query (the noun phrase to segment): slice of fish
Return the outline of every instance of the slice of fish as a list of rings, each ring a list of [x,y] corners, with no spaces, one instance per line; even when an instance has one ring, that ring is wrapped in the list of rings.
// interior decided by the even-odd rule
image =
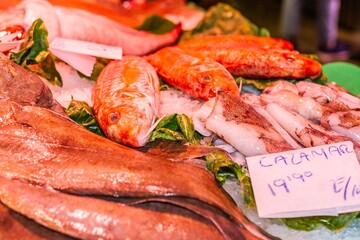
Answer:
[[[23,239],[30,240],[74,240],[73,238],[59,233],[51,230],[42,226],[20,214],[10,209],[1,203],[0,204],[0,239],[23,240]]]
[[[221,90],[227,92],[232,95],[239,95],[239,89],[234,79],[228,71],[220,64],[209,58],[205,58],[201,56],[192,54],[188,54],[176,47],[166,47],[146,57],[146,58],[155,68],[161,78],[168,83],[193,97],[204,100],[215,97],[217,92]]]
[[[154,34],[143,31],[140,31],[122,24],[109,18],[80,9],[58,6],[54,6],[46,0],[23,0],[16,8],[24,11],[23,25],[28,28],[36,18],[42,18],[49,33],[48,38],[50,43],[55,37],[60,37],[99,43],[109,45],[122,47],[124,55],[144,55],[152,52],[162,47],[173,44],[179,36],[181,32],[181,25],[179,25],[169,32],[164,34]]]
[[[267,49],[284,49],[293,50],[294,48],[293,44],[286,40],[279,38],[266,37],[258,36],[247,35],[233,34],[227,35],[217,35],[203,36],[192,39],[182,42],[177,45],[179,48],[186,49],[200,49],[204,47],[209,47],[213,49],[224,48],[231,49],[238,48],[242,48]]]
[[[233,75],[251,78],[255,78],[266,79],[270,78],[301,79],[309,77],[316,77],[320,75],[322,70],[321,64],[318,62],[302,55],[298,52],[293,50],[271,49],[232,48],[220,47],[216,48],[211,46],[205,46],[194,49],[189,49],[185,51],[191,54],[199,54],[212,59],[220,63]]]
[[[206,121],[206,127],[215,133],[236,148],[238,151],[246,156],[251,156],[292,150],[293,148],[275,129],[267,119],[266,119],[248,104],[242,101],[240,97],[233,97],[223,92],[219,92],[213,109]]]
[[[18,182],[4,178],[0,178],[0,200],[6,205],[12,209],[32,219],[45,226],[54,230],[77,238],[86,239],[205,239],[223,239],[219,232],[207,221],[203,221],[179,214],[162,212],[151,210],[147,210],[121,204],[88,197],[84,197],[67,194]]]
[[[94,111],[97,121],[107,137],[112,140],[133,147],[139,147],[145,145],[150,136],[149,132],[154,123],[159,110],[160,100],[160,93],[159,80],[156,71],[147,61],[140,57],[134,56],[124,56],[122,60],[109,63],[102,71],[96,82],[93,94]]]
[[[254,235],[254,239],[268,239],[269,237],[245,217],[241,211],[217,183],[210,172],[194,165],[175,162],[151,156],[126,147],[96,135],[67,119],[46,109],[33,106],[20,106],[13,102],[3,101],[0,105],[0,134],[4,137],[0,138],[0,175],[54,188],[63,191],[81,194],[91,194],[117,196],[141,197],[160,196],[185,196],[215,206],[229,215],[245,230]]]
[[[66,114],[64,110],[60,104],[54,99],[50,90],[44,83],[36,74],[32,73],[20,66],[11,61],[4,56],[0,56],[0,100],[9,100],[14,101],[22,105],[30,105],[42,107],[50,109],[56,112],[65,116]]]

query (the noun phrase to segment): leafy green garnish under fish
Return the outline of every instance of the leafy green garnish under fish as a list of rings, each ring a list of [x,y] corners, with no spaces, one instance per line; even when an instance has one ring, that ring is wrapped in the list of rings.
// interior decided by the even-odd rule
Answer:
[[[214,35],[235,34],[249,35],[264,36],[270,36],[269,31],[264,28],[259,28],[248,19],[242,15],[240,11],[225,3],[218,3],[207,10],[203,19],[193,30],[184,32],[179,40],[180,42],[184,41],[200,36]]]
[[[24,42],[20,45],[20,49],[17,53],[12,51],[10,55],[10,59],[14,62],[28,70],[33,72],[46,79],[52,84],[55,85],[62,86],[62,80],[60,75],[57,71],[55,67],[55,56],[48,50],[49,46],[47,35],[48,37],[48,32],[42,20],[40,19],[36,19],[24,35]]]
[[[83,101],[79,101],[72,99],[68,106],[65,110],[69,117],[79,124],[81,125],[90,131],[97,134],[101,136],[104,136],[104,134],[100,128],[96,120],[93,110],[87,103]]]
[[[351,212],[353,213],[340,214],[340,215],[335,217],[331,216],[316,216],[310,217],[292,218],[288,218],[278,219],[281,221],[285,224],[290,228],[298,230],[307,231],[315,230],[318,227],[322,225],[323,226],[330,230],[334,231],[338,231],[345,227],[359,215],[359,212]]]
[[[172,114],[163,118],[156,127],[149,138],[148,142],[152,142],[158,139],[163,139],[177,141],[187,142],[194,143],[198,141],[195,136],[197,136],[195,132],[194,127],[190,119],[186,115],[182,114]]]

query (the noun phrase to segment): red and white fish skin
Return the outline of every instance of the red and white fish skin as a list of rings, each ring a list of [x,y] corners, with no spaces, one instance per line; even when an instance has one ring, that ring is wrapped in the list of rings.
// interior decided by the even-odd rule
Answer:
[[[22,9],[24,13],[23,25],[28,28],[36,18],[42,18],[49,32],[48,39],[50,43],[56,37],[60,37],[92,42],[114,46],[118,46],[123,48],[123,54],[128,55],[137,55],[142,56],[153,52],[158,49],[175,43],[181,32],[181,25],[179,24],[170,32],[163,34],[154,34],[132,28],[124,25],[111,19],[84,10],[51,5],[50,3],[44,0],[25,0],[17,6],[17,9]]]
[[[227,35],[219,35],[203,36],[192,39],[182,42],[177,45],[179,48],[186,49],[200,49],[203,47],[210,47],[214,49],[221,48],[226,48],[230,49],[239,48],[243,48],[250,49],[248,48],[259,49],[284,49],[293,50],[294,48],[293,44],[285,39],[268,37],[256,36],[248,35],[231,34]]]
[[[154,123],[159,110],[160,96],[159,80],[155,70],[147,61],[140,57],[136,56],[124,56],[122,60],[113,61],[104,68],[97,80],[93,94],[94,112],[101,128],[109,139],[133,147],[139,147],[145,145],[149,137],[148,131]]]
[[[195,50],[191,49],[185,52],[201,54],[206,57],[208,57],[220,63],[233,75],[251,78],[258,78],[262,79],[267,78],[302,79],[309,77],[316,77],[320,75],[322,71],[322,67],[320,63],[302,55],[297,51],[278,49],[255,49],[235,48],[231,49],[225,48],[212,48],[211,46],[200,48]]]
[[[239,96],[239,89],[232,75],[220,64],[212,59],[186,53],[182,50],[176,47],[167,47],[157,51],[153,54],[146,56],[146,58],[155,68],[160,77],[166,82],[195,98],[205,100],[215,97],[218,91],[223,91],[235,96]]]

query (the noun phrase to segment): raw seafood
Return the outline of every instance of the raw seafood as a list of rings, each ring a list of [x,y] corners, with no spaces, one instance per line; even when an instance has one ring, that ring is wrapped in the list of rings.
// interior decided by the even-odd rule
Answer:
[[[293,149],[265,118],[258,113],[249,105],[242,101],[240,97],[233,97],[223,92],[219,92],[215,104],[214,108],[211,113],[206,122],[206,127],[221,137],[237,149],[238,151],[246,156],[251,156],[284,151],[291,150]]]
[[[22,214],[49,228],[77,238],[84,239],[149,239],[149,235],[153,239],[223,239],[218,231],[210,224],[202,219],[191,217],[181,214],[161,212],[150,209],[143,209],[103,200],[87,197],[76,196],[58,192],[19,182],[0,177],[0,200],[9,207]]]
[[[319,90],[324,86],[304,83],[295,85],[284,81],[276,81],[263,91],[260,97],[263,102],[268,103],[276,103],[292,111],[294,111],[304,117],[320,124],[327,129],[331,129],[345,136],[349,137],[355,141],[360,142],[360,111],[349,110],[349,104],[345,104],[343,100],[337,103],[331,104],[331,101],[324,103],[321,100],[317,101],[309,96],[316,94],[310,92],[314,90],[303,92],[301,87],[307,85]],[[299,95],[299,91],[296,86],[299,86],[303,93],[303,97]],[[325,87],[324,90],[327,90],[330,94],[334,91]],[[333,95],[334,102],[335,99],[335,95]]]
[[[30,240],[74,240],[73,238],[66,236],[54,231],[52,231],[40,225],[20,214],[12,210],[0,203],[0,239],[4,239],[19,240],[23,239]]]
[[[266,79],[270,78],[301,79],[309,77],[316,77],[320,75],[322,70],[321,64],[318,62],[302,55],[298,52],[293,50],[274,49],[228,48],[219,46],[219,47],[209,45],[197,48],[196,49],[192,48],[184,50],[188,53],[195,54],[199,54],[212,59],[220,63],[233,75],[251,78],[255,78]]]
[[[314,99],[307,97],[301,97],[297,90],[296,85],[285,81],[275,81],[268,87],[264,90],[260,96],[261,101],[265,103],[276,103],[293,111],[297,112],[304,117],[309,119],[314,120],[320,121],[321,118],[326,111],[332,110],[328,108],[315,101]]]
[[[93,94],[94,112],[98,122],[107,137],[112,140],[133,147],[139,147],[145,145],[150,135],[151,128],[159,111],[160,97],[159,79],[155,70],[147,61],[142,58],[134,56],[124,56],[122,60],[112,62],[103,69],[96,82]]]
[[[46,109],[33,106],[20,106],[10,101],[2,101],[0,105],[0,116],[2,120],[0,124],[0,134],[5,137],[0,139],[0,175],[11,178],[51,187],[63,191],[80,194],[89,194],[131,197],[170,196],[182,196],[206,203],[218,208],[232,217],[245,232],[249,232],[258,238],[267,239],[268,237],[249,221],[216,183],[210,172],[194,165],[174,162],[144,154],[96,135],[67,119]]]
[[[310,147],[345,141],[349,141],[353,142],[356,155],[360,162],[360,144],[354,141],[350,138],[340,134],[334,131],[326,129],[323,127],[314,123],[295,112],[286,109],[275,103],[270,103],[266,105],[266,109],[276,120],[290,135],[304,146],[306,147]]]
[[[266,49],[284,49],[293,50],[294,48],[293,44],[290,42],[280,38],[263,37],[259,36],[248,35],[232,34],[227,35],[217,35],[203,36],[192,39],[182,42],[177,45],[180,48],[189,50],[193,49],[194,50],[204,48],[209,48],[216,49],[221,48],[226,49],[243,48]]]
[[[197,55],[191,55],[176,47],[166,47],[146,57],[146,58],[155,68],[160,77],[169,84],[179,89],[193,97],[205,100],[215,97],[217,92],[221,90],[235,96],[239,94],[239,90],[234,79],[226,69],[220,64],[211,59],[202,57]]]
[[[178,47],[189,53],[198,54],[208,57],[224,65],[231,74],[244,77],[265,79],[270,78],[294,78],[299,79],[309,77],[315,77],[320,75],[322,70],[321,64],[313,60],[302,55],[298,52],[293,50],[293,45],[289,42],[285,40],[267,37],[247,36],[239,35],[218,35],[212,36],[200,37],[180,43]]]
[[[296,84],[296,86],[298,89],[300,96],[309,97],[313,98],[318,102],[326,105],[336,110],[360,110],[360,98],[357,97],[343,91],[337,91],[333,88],[326,86],[321,85],[314,83],[301,81]]]
[[[152,34],[144,31],[140,31],[124,25],[103,16],[79,9],[58,6],[54,6],[46,0],[25,0],[16,6],[15,16],[13,16],[16,20],[11,19],[7,22],[3,21],[1,25],[17,25],[21,24],[25,29],[29,28],[35,19],[42,18],[49,32],[48,39],[50,43],[56,37],[61,37],[98,43],[115,46],[119,46],[123,48],[123,53],[127,55],[145,55],[167,45],[173,44],[178,37],[181,31],[181,25],[179,25],[171,31],[165,34]]]
[[[360,111],[357,111],[352,110],[348,111],[344,111],[330,112],[332,111],[325,112],[321,119],[321,124],[328,129],[331,129],[352,139],[358,143],[360,144]]]
[[[61,105],[54,99],[50,90],[42,81],[37,75],[28,71],[9,60],[4,55],[0,56],[0,100],[11,100],[23,105],[32,105],[47,108],[65,116],[66,114]]]

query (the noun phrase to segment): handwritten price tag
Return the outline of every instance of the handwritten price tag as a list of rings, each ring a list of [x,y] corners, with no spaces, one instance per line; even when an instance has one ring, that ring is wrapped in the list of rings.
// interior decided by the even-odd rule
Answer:
[[[122,59],[122,48],[120,47],[111,46],[89,42],[82,41],[70,39],[59,38],[55,38],[50,44],[49,49],[53,54],[67,63],[74,68],[89,77],[91,74],[96,60],[95,57],[100,57],[110,59],[115,59],[119,60]]]
[[[356,211],[360,211],[360,166],[353,149],[353,144],[350,142],[342,142],[317,147],[301,149],[285,152],[246,158],[252,183],[259,216],[268,218],[277,217],[292,217],[325,215],[337,215],[341,213]]]

